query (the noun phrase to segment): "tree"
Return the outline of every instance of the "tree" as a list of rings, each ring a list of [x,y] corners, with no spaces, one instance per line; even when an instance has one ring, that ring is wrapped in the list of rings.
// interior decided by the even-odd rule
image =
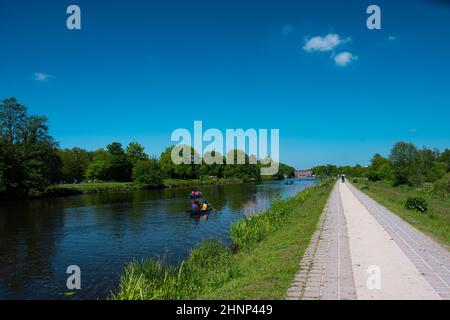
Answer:
[[[27,122],[27,112],[26,107],[17,102],[16,97],[4,99],[0,105],[0,137],[8,143],[13,144],[20,141],[20,140],[24,135],[23,130],[24,132]]]
[[[161,186],[163,183],[163,178],[159,163],[157,159],[148,159],[146,160],[138,160],[133,168],[133,174],[132,172],[133,181],[143,184],[154,186]]]
[[[434,162],[432,165],[431,169],[429,169],[426,175],[426,181],[429,182],[435,182],[441,178],[446,174],[448,169],[448,165],[446,163],[442,162]]]
[[[378,154],[375,154],[371,160],[371,164],[368,170],[367,178],[372,181],[377,181],[384,180],[389,178],[391,174],[391,165],[389,159],[386,158],[377,153]]]
[[[84,178],[92,157],[91,153],[79,148],[74,147],[76,148],[60,150],[59,149],[58,154],[62,161],[61,178],[63,182],[68,183],[81,182]]]
[[[250,158],[244,151],[238,150],[231,150],[227,153],[226,157],[229,161],[224,165],[223,176],[227,178],[237,178],[241,179],[245,181],[261,181],[260,169],[260,165],[250,163]],[[239,158],[243,158],[244,162],[243,164],[237,164]],[[256,162],[255,158],[252,162]]]
[[[104,180],[105,181],[109,179],[108,175],[110,163],[109,157],[110,157],[109,153],[103,149],[99,149],[94,151],[92,156],[92,160],[88,166],[87,170],[85,175],[87,180],[92,181],[100,180],[100,181]]]
[[[108,175],[108,180],[124,182],[127,181],[131,181],[132,166],[125,153],[123,149],[121,144],[117,142],[113,142],[107,146],[107,148],[109,155],[109,161],[108,172],[107,177]]]
[[[61,160],[57,155],[57,144],[50,135],[47,123],[47,118],[42,116],[29,116],[25,107],[19,103],[15,98],[10,98],[2,101],[0,108],[0,135],[2,154],[0,158],[1,181],[0,192],[7,197],[23,197],[42,193],[49,185],[57,182],[60,177]]]
[[[440,162],[446,163],[448,167],[447,171],[450,171],[450,149],[447,148],[440,154],[439,161]]]
[[[334,177],[338,175],[340,170],[338,170],[337,166],[328,164],[328,165],[317,166],[312,168],[312,174],[321,178]]]
[[[423,180],[423,168],[421,165],[421,159],[419,153],[417,149],[413,144],[409,143],[401,142],[397,142],[392,149],[389,159],[390,159],[392,165],[394,177],[394,185],[409,184],[409,185],[420,186]]]
[[[146,160],[150,157],[145,153],[144,148],[142,145],[136,142],[132,142],[128,144],[128,145],[125,152],[129,162],[134,166],[135,166],[137,162],[142,160]]]
[[[175,165],[172,161],[171,156],[172,151],[174,147],[173,146],[167,148],[161,153],[160,158],[160,167],[164,177],[167,178],[174,178],[175,174]]]
[[[201,177],[216,177],[221,178],[223,175],[223,171],[224,167],[223,162],[223,157],[219,152],[212,150],[214,151],[208,152],[207,151],[204,155],[202,164],[197,168],[197,174]],[[215,162],[216,158],[222,160],[218,163]]]

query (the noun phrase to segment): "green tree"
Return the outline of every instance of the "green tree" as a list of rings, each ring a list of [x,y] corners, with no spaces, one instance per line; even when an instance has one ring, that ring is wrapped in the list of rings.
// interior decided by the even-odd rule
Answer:
[[[324,165],[313,167],[312,170],[313,175],[314,175],[321,178],[334,177],[336,177],[340,172],[339,173],[340,170],[336,167],[338,166],[327,164],[329,165]]]
[[[172,151],[174,147],[173,146],[167,148],[161,153],[160,158],[160,165],[164,178],[174,178],[175,176],[175,165],[172,161],[171,156]]]
[[[261,181],[260,167],[257,163],[256,158],[251,161],[251,158],[244,152],[240,150],[232,150],[227,153],[226,157],[227,161],[224,167],[223,176],[227,178],[237,178],[241,179],[245,181]],[[238,164],[239,159],[244,159],[244,164]]]
[[[4,99],[0,105],[0,138],[7,142],[7,143],[14,144],[18,142],[24,137],[24,133],[26,126],[28,117],[26,107],[18,103],[16,97]]]
[[[210,151],[212,152],[206,152],[204,155],[203,161],[201,165],[196,168],[197,170],[197,174],[201,177],[216,177],[221,178],[223,175],[223,171],[224,167],[223,162],[223,157],[219,152],[215,151]],[[213,160],[218,160],[216,159],[221,159],[218,164]]]
[[[62,161],[62,178],[63,182],[68,183],[81,182],[84,178],[92,157],[91,153],[79,148],[74,147],[76,148],[60,150],[59,149],[58,154]]]
[[[401,142],[397,142],[392,149],[391,153],[389,158],[392,165],[395,185],[407,184],[416,186],[420,186],[423,181],[423,168],[420,155],[417,149],[413,144],[409,143]]]
[[[109,154],[108,179],[108,180],[124,182],[127,181],[131,181],[132,166],[125,153],[123,149],[121,144],[117,142],[113,142],[107,146],[107,150]]]
[[[434,182],[438,180],[444,176],[447,172],[448,168],[447,164],[443,162],[434,162],[431,167],[426,174],[426,181],[429,182]]]
[[[133,168],[132,176],[134,181],[143,184],[154,186],[161,186],[163,183],[163,178],[158,159],[148,159],[146,160],[138,160]]]
[[[439,161],[440,162],[446,163],[448,168],[447,171],[450,171],[450,149],[447,148],[440,154]]]
[[[109,175],[110,157],[109,153],[105,150],[101,148],[93,152],[92,160],[89,164],[85,175],[87,180],[92,181],[105,181],[109,180]]]
[[[0,190],[2,196],[11,197],[23,197],[38,194],[44,191],[46,187],[56,182],[60,179],[60,169],[62,165],[60,158],[56,155],[57,149],[57,144],[50,135],[48,130],[47,119],[42,116],[29,116],[25,107],[19,103],[15,98],[10,98],[2,101],[0,105],[0,127],[1,155],[0,159],[1,183]]]
[[[125,152],[129,162],[134,166],[135,166],[138,161],[145,160],[149,159],[148,155],[145,153],[144,148],[142,145],[136,142],[132,142],[128,144],[128,145]]]
[[[371,160],[371,164],[368,170],[367,176],[369,180],[373,181],[377,181],[384,180],[389,178],[391,174],[391,165],[389,159],[386,158],[377,153],[378,154],[375,154]]]

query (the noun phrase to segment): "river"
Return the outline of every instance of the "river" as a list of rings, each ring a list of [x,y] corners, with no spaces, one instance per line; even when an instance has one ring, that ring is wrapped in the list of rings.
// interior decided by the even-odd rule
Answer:
[[[256,207],[260,209],[268,206],[275,197],[291,197],[301,190],[315,184],[313,180],[296,181],[289,186],[283,181],[274,181],[257,184],[250,183],[220,186],[206,186],[201,189],[215,210],[206,216],[194,216],[186,212],[189,207],[189,189],[138,190],[128,193],[113,193],[91,194],[61,198],[0,202],[0,299],[105,299],[117,286],[121,271],[125,265],[133,259],[159,258],[175,264],[186,257],[193,246],[206,239],[217,238],[229,243],[229,227],[236,220],[243,217],[244,211]],[[81,270],[81,289],[71,296],[66,296],[66,281],[69,276],[66,272],[68,265],[78,265]]]

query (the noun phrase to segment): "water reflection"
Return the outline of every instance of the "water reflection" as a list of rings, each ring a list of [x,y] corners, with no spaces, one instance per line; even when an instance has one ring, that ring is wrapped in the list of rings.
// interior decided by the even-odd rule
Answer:
[[[191,247],[203,240],[214,237],[229,242],[228,234],[229,226],[242,216],[246,204],[253,201],[268,206],[275,197],[290,197],[313,182],[297,182],[292,185],[286,185],[282,182],[277,182],[220,186],[208,186],[201,188],[203,192],[215,209],[208,215],[192,215],[186,211],[190,208],[189,189],[140,190],[128,193],[109,193],[40,200],[2,202],[0,209],[0,299],[16,298],[104,298],[117,283],[121,269],[132,259],[163,257],[171,262],[176,262],[186,257]],[[72,264],[79,265],[82,271],[82,290],[73,297],[65,297],[66,267]]]

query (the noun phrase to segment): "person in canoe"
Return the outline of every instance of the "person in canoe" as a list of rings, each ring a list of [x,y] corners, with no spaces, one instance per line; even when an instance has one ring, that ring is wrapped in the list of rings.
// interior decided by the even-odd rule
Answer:
[[[191,212],[194,213],[203,213],[208,211],[212,209],[207,199],[203,199],[202,197],[196,197],[192,198],[192,194],[193,195],[191,192]]]

